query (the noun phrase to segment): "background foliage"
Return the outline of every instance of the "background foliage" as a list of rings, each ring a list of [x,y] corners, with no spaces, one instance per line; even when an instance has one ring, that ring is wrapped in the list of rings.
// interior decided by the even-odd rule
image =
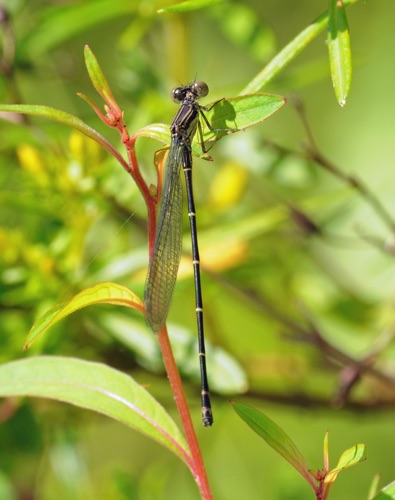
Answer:
[[[228,397],[253,403],[288,431],[313,467],[322,466],[321,444],[326,430],[330,431],[330,453],[334,463],[342,450],[360,441],[368,446],[368,461],[349,471],[333,486],[333,499],[365,498],[375,473],[381,472],[383,485],[394,479],[393,425],[394,409],[394,223],[393,168],[394,65],[390,56],[395,43],[391,0],[356,4],[347,10],[354,63],[353,86],[345,107],[338,106],[330,79],[325,34],[321,35],[263,90],[287,96],[289,105],[261,126],[222,140],[213,151],[214,163],[196,160],[194,170],[202,260],[207,334],[212,344],[209,371],[214,396],[215,426],[198,432],[215,498],[307,499],[311,493],[293,470],[258,440],[229,407]],[[180,14],[156,14],[165,5],[149,1],[95,1],[61,2],[11,0],[3,2],[1,102],[46,104],[77,115],[115,142],[119,139],[103,126],[75,92],[94,95],[83,62],[83,45],[91,45],[122,107],[131,131],[153,122],[170,123],[176,108],[168,97],[171,87],[198,78],[209,82],[210,100],[238,94],[273,56],[328,7],[326,2],[266,2],[234,2]],[[127,285],[142,297],[147,263],[145,212],[140,195],[130,178],[96,144],[57,124],[28,118],[12,124],[6,116],[0,124],[1,143],[0,280],[0,361],[4,362],[26,356],[21,350],[24,338],[35,319],[54,304],[67,299],[86,286],[109,279]],[[13,498],[65,498],[199,498],[187,468],[156,444],[100,416],[50,401],[5,402],[0,408],[0,497]],[[102,361],[131,374],[168,408],[173,408],[155,339],[140,315],[107,306],[83,310],[59,324],[30,353],[61,354]],[[170,316],[176,358],[188,386],[188,394],[200,429],[197,361],[194,328],[193,283],[190,267],[188,233],[185,225],[185,254]],[[138,149],[146,177],[154,179],[153,154],[159,145],[147,140]]]

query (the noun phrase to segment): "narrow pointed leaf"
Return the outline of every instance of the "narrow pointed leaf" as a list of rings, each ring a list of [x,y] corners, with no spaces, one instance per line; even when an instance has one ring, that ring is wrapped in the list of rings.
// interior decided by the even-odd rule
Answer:
[[[278,74],[304,50],[328,25],[329,13],[324,12],[293,39],[281,50],[243,90],[242,93],[246,93],[256,92],[262,90],[266,84],[274,78]],[[357,2],[359,0],[344,0],[343,5],[347,7]]]
[[[0,397],[17,397],[24,396],[48,398],[64,402],[104,414],[142,433],[161,444],[181,458],[184,462],[188,462],[188,447],[180,431],[161,405],[141,386],[134,381],[131,377],[103,364],[71,358],[53,356],[38,356],[8,363],[0,366]]]
[[[328,31],[328,45],[330,65],[332,81],[336,97],[340,105],[344,106],[351,86],[352,66],[350,35],[344,6],[342,0],[330,0]]]
[[[56,305],[40,318],[33,326],[29,333],[25,342],[25,349],[29,348],[33,342],[46,332],[49,328],[62,319],[80,309],[91,305],[100,304],[109,304],[120,305],[137,309],[144,312],[144,307],[143,303],[139,297],[126,287],[115,283],[107,282],[95,285],[82,291],[72,298],[69,302]]]
[[[325,472],[328,472],[329,470],[329,434],[327,431],[324,438],[324,445],[323,449],[324,453],[324,468]]]
[[[379,473],[376,473],[370,485],[368,494],[367,496],[367,500],[374,500],[375,495],[378,493],[379,489],[380,477],[381,477]]]
[[[366,460],[366,448],[364,444],[358,444],[343,452],[339,460],[337,466],[333,470],[329,472],[325,479],[325,483],[333,483],[339,473],[339,472],[356,464]]]
[[[127,169],[128,165],[122,157],[108,141],[99,133],[77,117],[69,113],[46,106],[40,105],[8,105],[0,104],[0,112],[10,112],[14,113],[38,116],[44,118],[59,122],[75,129],[79,131],[88,137],[94,140],[110,153]]]
[[[269,417],[249,406],[239,403],[232,402],[234,409],[243,420],[278,453],[290,463],[307,481],[311,485],[315,487],[314,482],[310,473],[305,459],[294,443],[286,433],[273,421]]]
[[[114,103],[116,102],[108,83],[95,56],[89,47],[90,46],[85,46],[84,52],[86,65],[91,81],[96,90],[106,102],[110,103]]]
[[[327,24],[327,13],[324,13],[309,25],[287,44],[253,79],[243,90],[242,93],[256,92],[262,89],[287,65],[296,58],[298,54],[302,52],[325,28]]]

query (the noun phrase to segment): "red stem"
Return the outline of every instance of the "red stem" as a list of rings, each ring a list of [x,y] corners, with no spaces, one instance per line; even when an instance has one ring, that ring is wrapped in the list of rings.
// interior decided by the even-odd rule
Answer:
[[[191,455],[188,465],[192,473],[200,491],[201,495],[204,500],[210,500],[213,498],[203,460],[190,414],[188,405],[180,377],[173,354],[166,326],[158,333],[158,337],[163,359],[176,404],[190,449]]]
[[[149,253],[150,257],[152,255],[155,236],[156,222],[156,198],[153,197],[145,181],[142,176],[139,168],[135,151],[135,143],[137,139],[137,136],[129,137],[125,131],[126,136],[123,140],[126,147],[129,163],[129,167],[128,171],[136,183],[142,194],[146,204],[147,208],[148,231]]]
[[[138,137],[130,137],[124,130],[124,135],[127,136],[122,139],[125,145],[129,162],[129,172],[136,183],[141,192],[149,210],[149,206],[153,203],[153,198],[148,188],[146,183],[141,174],[138,164],[135,152],[135,143]],[[149,218],[150,214],[148,212],[148,220]]]

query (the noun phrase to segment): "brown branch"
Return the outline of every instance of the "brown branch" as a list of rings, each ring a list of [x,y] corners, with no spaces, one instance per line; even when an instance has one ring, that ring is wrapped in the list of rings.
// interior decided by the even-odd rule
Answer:
[[[299,408],[315,410],[326,409],[338,410],[338,405],[334,403],[333,398],[328,398],[310,395],[303,393],[296,392],[289,394],[279,394],[263,391],[248,391],[241,396],[244,400],[247,398],[256,401],[261,401]],[[395,399],[375,399],[369,400],[362,400],[358,401],[348,400],[342,405],[342,409],[357,413],[365,413],[381,411],[389,411],[393,412],[395,407]],[[238,399],[235,395],[232,399]],[[229,399],[229,397],[224,397],[224,399]]]

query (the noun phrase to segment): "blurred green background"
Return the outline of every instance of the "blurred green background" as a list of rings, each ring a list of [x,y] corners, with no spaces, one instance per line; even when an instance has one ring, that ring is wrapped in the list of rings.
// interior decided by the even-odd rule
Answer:
[[[325,33],[318,38],[262,90],[287,96],[288,104],[264,124],[224,139],[211,151],[215,162],[195,161],[194,176],[200,238],[210,382],[212,386],[215,424],[211,430],[201,428],[193,291],[187,221],[185,216],[184,254],[169,320],[175,355],[185,382],[214,495],[218,500],[253,499],[288,500],[314,498],[303,479],[240,421],[228,403],[229,398],[247,402],[270,416],[294,439],[313,470],[322,467],[322,441],[328,429],[332,466],[342,451],[359,442],[367,444],[368,461],[340,474],[329,498],[344,500],[365,499],[375,473],[380,473],[383,486],[395,478],[394,427],[394,325],[395,269],[393,264],[395,224],[387,223],[367,197],[324,170],[306,155],[307,133],[298,110],[302,105],[319,151],[344,173],[358,177],[388,212],[395,214],[394,190],[395,42],[393,0],[357,2],[348,11],[354,66],[352,90],[344,109],[337,104],[330,79]],[[172,412],[174,407],[154,337],[139,314],[109,306],[87,308],[57,325],[27,353],[22,352],[23,340],[34,321],[49,308],[94,283],[112,280],[126,285],[142,297],[147,263],[146,212],[140,194],[129,176],[98,146],[72,130],[43,120],[1,115],[0,130],[0,359],[2,363],[38,353],[57,354],[101,361],[131,374]],[[130,133],[154,122],[170,123],[177,108],[168,96],[172,87],[201,78],[210,85],[207,102],[238,94],[276,53],[328,7],[326,1],[233,1],[186,13],[156,14],[166,3],[132,0],[62,1],[4,0],[0,3],[2,57],[0,87],[1,103],[44,104],[73,113],[92,125],[122,150],[118,136],[103,125],[76,93],[81,91],[98,101],[84,67],[83,48],[87,43],[94,52],[124,113]],[[2,401],[0,408],[0,499],[195,499],[199,494],[188,469],[166,450],[105,417],[50,401]],[[153,153],[162,146],[143,138],[138,145],[139,161],[145,177],[155,183]],[[375,370],[358,371],[350,360],[370,360]],[[346,382],[350,370],[356,384]]]

